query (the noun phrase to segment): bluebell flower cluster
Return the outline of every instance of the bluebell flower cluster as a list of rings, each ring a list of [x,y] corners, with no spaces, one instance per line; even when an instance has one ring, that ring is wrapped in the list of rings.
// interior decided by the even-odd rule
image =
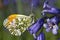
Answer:
[[[52,32],[55,36],[58,32],[58,25],[57,24],[58,20],[57,19],[56,21],[57,17],[54,17],[50,19],[48,17],[47,22],[48,23],[44,23],[43,26],[45,29],[46,27],[46,32],[48,32],[52,31]]]
[[[50,19],[48,17],[47,22],[47,24],[44,24],[44,28],[45,27],[47,32],[49,32],[52,28],[52,32],[55,36],[58,32],[58,24],[60,17],[59,19],[60,15],[59,17],[60,13],[60,9],[50,6],[47,2],[45,2],[43,8],[45,9],[42,11],[42,15],[46,16],[46,12],[47,13],[54,15],[56,15]],[[49,28],[48,29],[48,27],[49,27]]]
[[[59,29],[58,23],[60,22],[59,20],[60,20],[60,18],[59,18],[60,16],[59,16],[60,15],[60,9],[56,8],[50,4],[49,3],[48,1],[46,1],[44,2],[43,9],[41,13],[42,13],[42,16],[43,16],[42,18],[38,19],[35,23],[31,25],[31,27],[30,26],[28,30],[31,34],[33,34],[33,36],[35,38],[35,40],[45,40],[45,36],[43,32],[40,32],[40,34],[37,36],[36,33],[43,27],[46,29],[46,32],[50,32],[51,31],[53,35],[57,35],[58,34],[58,29]],[[50,18],[46,16],[47,13],[50,14],[54,15],[52,18]],[[35,4],[35,7],[37,4],[36,4],[37,1],[35,2],[35,1],[32,2]],[[43,19],[43,17],[46,17],[46,19]],[[44,23],[44,20],[46,20],[46,23]],[[50,2],[51,3],[52,0]],[[54,1],[52,3],[54,3]],[[56,0],[55,0],[56,1]]]
[[[37,39],[35,40],[45,40],[45,36],[43,32],[41,32],[37,37]]]
[[[22,27],[18,29],[18,30],[16,31],[15,27],[16,25],[15,26],[13,25],[13,26],[11,26],[12,25],[11,22],[8,21],[9,24],[7,26],[9,26],[9,28],[12,27],[14,28],[14,31],[11,34],[14,34],[14,32],[16,32],[16,34],[15,35],[21,35],[21,33],[23,33],[27,29],[30,32],[30,34],[32,34],[35,39],[35,40],[45,40],[45,36],[44,33],[41,31],[37,36],[36,33],[43,27],[45,28],[45,30],[47,33],[51,31],[53,35],[57,35],[58,34],[58,29],[60,29],[58,28],[58,22],[60,22],[59,20],[60,20],[60,18],[59,18],[60,16],[59,15],[60,15],[60,9],[56,8],[51,5],[51,2],[53,4],[55,0],[52,1],[52,0],[48,0],[44,2],[43,9],[42,12],[41,12],[43,17],[38,19],[37,21],[30,26],[30,23],[31,21],[29,22],[29,25],[30,27],[29,28],[24,28]],[[40,0],[33,0],[31,1],[31,5],[32,7],[37,7],[39,5],[39,2]],[[5,0],[3,2],[4,5],[8,5],[9,4],[9,0]],[[48,13],[48,14],[53,14],[54,15],[54,17],[50,18],[45,15]],[[17,18],[20,19],[18,21],[22,20],[20,18],[18,18],[19,15],[17,15]],[[11,1],[15,3],[16,1],[14,0]],[[25,16],[23,17],[24,21],[27,21],[25,20],[26,18],[24,19]],[[20,32],[20,29],[22,29],[23,31]],[[46,20],[46,23],[43,21]],[[20,25],[20,23],[18,22],[19,24]],[[20,15],[20,17],[22,16]],[[11,25],[9,25],[10,23]],[[9,29],[10,31],[11,29]],[[24,23],[21,23],[24,24]],[[6,26],[4,23],[5,26]],[[29,17],[29,18],[31,18]],[[29,20],[31,20],[29,19]],[[27,26],[25,25],[25,26]],[[12,17],[11,18],[12,18]],[[45,18],[46,17],[46,18]],[[15,19],[15,18],[14,18]],[[6,20],[5,20],[6,21]],[[15,21],[14,21],[15,22]],[[22,22],[22,21],[21,21]],[[27,23],[27,22],[26,22]],[[13,26],[14,26],[14,27]],[[19,26],[20,27],[20,26]],[[7,28],[8,29],[8,28]],[[24,30],[23,30],[24,29]]]
[[[33,34],[34,38],[36,38],[36,35],[35,35],[39,30],[39,28],[40,30],[43,25],[44,21],[44,19],[42,18],[40,19],[39,19],[32,25],[30,25],[32,26],[28,29],[31,34]]]
[[[43,6],[44,10],[43,9],[42,13],[44,16],[46,12],[47,13],[51,14],[56,15],[60,14],[60,9],[56,8],[52,6],[48,5],[48,2],[45,2]]]

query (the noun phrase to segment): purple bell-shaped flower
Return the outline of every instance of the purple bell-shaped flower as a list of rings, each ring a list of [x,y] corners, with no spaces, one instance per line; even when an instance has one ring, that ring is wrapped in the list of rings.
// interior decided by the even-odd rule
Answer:
[[[44,2],[43,8],[45,9],[42,11],[42,15],[45,15],[47,13],[56,15],[60,14],[60,9],[54,7],[48,4],[48,2]]]
[[[46,0],[44,3],[43,8],[49,7],[48,8],[54,7],[54,5],[57,0]],[[48,5],[47,6],[47,4],[48,4]]]
[[[48,23],[43,24],[44,28],[46,28],[46,32],[48,32],[52,31],[52,32],[55,36],[58,32],[58,28],[59,30],[57,23],[58,25],[58,20],[59,22],[58,17],[55,16],[50,19],[48,17],[47,22]]]
[[[37,36],[37,40],[45,40],[45,36],[43,32],[42,32]]]
[[[45,8],[47,6],[49,7],[49,4],[50,6],[54,6],[54,4],[57,0],[47,0],[44,2],[43,8]],[[47,5],[48,4],[48,5]]]
[[[45,1],[43,5],[44,10],[45,9],[50,8],[50,6],[46,4],[48,4],[48,1]]]
[[[39,28],[40,30],[43,25],[44,21],[44,19],[42,18],[40,19],[39,19],[32,25],[30,25],[32,26],[28,28],[28,31],[32,34],[34,34],[39,31]]]

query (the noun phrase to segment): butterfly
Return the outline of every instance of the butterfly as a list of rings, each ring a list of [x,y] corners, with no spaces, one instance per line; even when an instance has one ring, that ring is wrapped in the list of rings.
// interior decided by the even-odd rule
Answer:
[[[20,36],[20,35],[24,33],[22,32],[25,32],[28,28],[28,27],[34,23],[34,20],[32,16],[30,14],[30,16],[18,14],[13,14],[9,16],[4,20],[3,25],[6,29],[8,29],[11,34],[16,36]]]

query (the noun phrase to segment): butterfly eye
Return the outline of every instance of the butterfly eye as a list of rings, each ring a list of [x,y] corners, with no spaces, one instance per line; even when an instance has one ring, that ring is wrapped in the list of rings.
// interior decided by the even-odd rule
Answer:
[[[9,30],[9,31],[12,35],[19,36],[25,32],[28,28],[31,24],[32,26],[32,24],[34,20],[34,18],[33,20],[30,16],[22,15],[18,15],[20,14],[17,15],[13,16],[15,15],[10,15],[9,17],[4,20],[3,24],[5,28]],[[14,19],[11,19],[12,18]]]

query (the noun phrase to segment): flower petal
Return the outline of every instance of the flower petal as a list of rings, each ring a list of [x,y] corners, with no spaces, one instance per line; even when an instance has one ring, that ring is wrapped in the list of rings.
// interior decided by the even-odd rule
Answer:
[[[52,33],[55,35],[59,32],[55,29],[52,29]]]
[[[34,34],[33,35],[33,36],[36,40],[36,35]]]
[[[50,7],[55,5],[53,4],[58,0],[46,0],[44,3],[43,8],[47,8],[45,7],[52,8]],[[48,5],[47,6],[47,4],[48,4]],[[49,7],[49,5],[50,5],[50,6]]]
[[[52,23],[57,24],[59,20],[58,17],[54,16],[56,17],[51,18],[51,22],[54,22]]]
[[[51,8],[50,10],[48,9],[43,10],[42,13],[44,13],[55,14],[55,15],[60,13],[59,12],[57,9]]]
[[[28,29],[31,34],[36,33],[38,30],[39,32],[39,28],[40,30],[43,25],[44,21],[41,17],[41,19],[38,19],[36,23],[34,24]]]
[[[48,28],[47,27],[46,32],[50,32],[50,28]]]
[[[45,40],[45,37],[43,32],[42,32],[38,35],[37,40]]]

